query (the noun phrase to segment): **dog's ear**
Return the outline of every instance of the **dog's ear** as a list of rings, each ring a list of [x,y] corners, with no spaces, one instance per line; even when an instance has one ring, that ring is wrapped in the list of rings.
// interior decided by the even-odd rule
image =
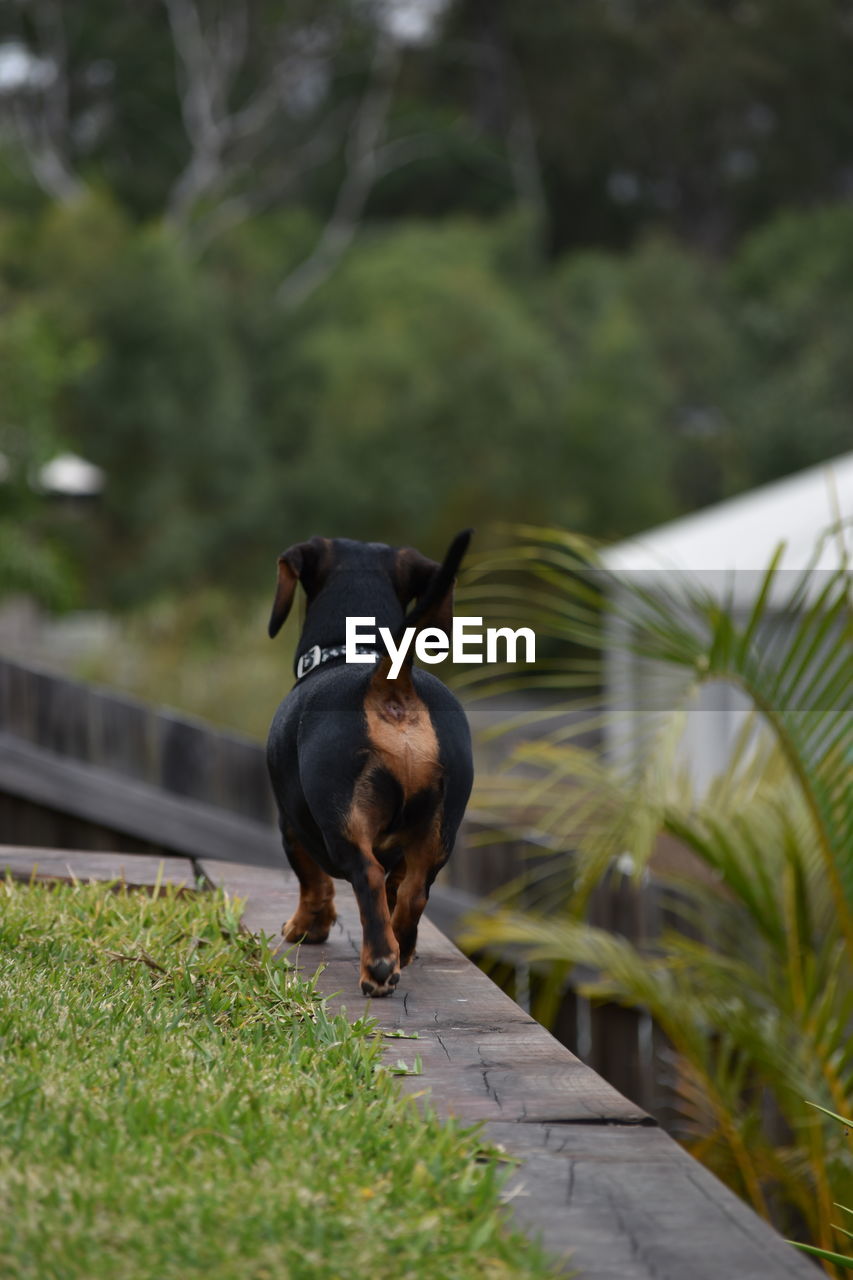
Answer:
[[[421,601],[429,591],[442,565],[426,557],[412,547],[398,550],[396,557],[396,574],[398,594],[404,607],[414,600]],[[453,582],[444,594],[419,621],[418,626],[428,625],[438,627],[449,636],[452,630],[453,608]]]
[[[268,630],[270,637],[275,637],[289,615],[297,583],[301,581],[304,588],[309,595],[314,595],[324,579],[329,555],[329,541],[315,536],[309,541],[293,545],[278,557],[278,580]]]

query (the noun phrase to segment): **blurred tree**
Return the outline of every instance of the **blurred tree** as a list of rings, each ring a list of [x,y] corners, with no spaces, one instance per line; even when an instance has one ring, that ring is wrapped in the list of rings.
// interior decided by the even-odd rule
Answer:
[[[679,511],[723,497],[733,475],[731,401],[738,365],[736,340],[728,323],[725,296],[715,273],[685,251],[662,241],[653,241],[625,259],[599,253],[572,254],[552,274],[548,288],[548,328],[557,333],[566,364],[566,389],[561,417],[566,432],[567,488],[572,497],[568,520],[571,526],[614,538],[672,517]]]
[[[323,261],[337,254],[365,213],[377,218],[525,208],[537,240],[556,252],[580,245],[623,246],[650,229],[663,228],[704,249],[724,250],[781,207],[847,198],[853,142],[853,84],[848,76],[853,27],[835,0],[677,1],[660,7],[638,0],[511,4],[504,0],[451,0],[423,6],[418,33],[394,5],[335,0],[144,0],[131,4],[42,0],[4,5],[6,69],[0,85],[0,112],[37,182],[53,199],[72,200],[89,182],[105,182],[137,217],[166,216],[199,248],[236,221],[282,204],[307,203],[329,227],[317,246]]]
[[[415,225],[362,244],[291,325],[287,398],[288,427],[275,449],[283,483],[290,495],[287,514],[292,529],[333,531],[372,538],[416,540],[435,547],[460,525],[523,513],[532,501],[561,511],[567,482],[566,455],[553,411],[564,381],[556,346],[501,267],[501,256],[513,259],[516,225],[499,226],[490,235],[477,225],[447,224],[441,226]]]
[[[370,5],[355,6],[343,0],[151,0],[117,6],[102,0],[79,6],[65,0],[33,0],[13,17],[11,4],[5,7],[7,72],[0,86],[0,102],[7,129],[37,184],[52,200],[74,201],[92,181],[106,183],[136,216],[162,215],[198,246],[226,227],[265,208],[305,196],[305,177],[338,157],[350,121],[371,89],[371,51],[383,34]],[[376,159],[380,167],[393,162],[390,154]],[[380,131],[388,103],[381,106]]]
[[[744,383],[742,398],[742,474],[757,484],[853,449],[853,366],[849,357],[853,318],[853,210],[846,206],[781,216],[748,240],[730,265],[730,280],[739,311],[738,330],[749,377]]]
[[[169,588],[185,588],[199,580],[239,579],[247,529],[256,527],[253,482],[262,465],[257,433],[247,430],[246,369],[227,320],[223,293],[214,278],[195,269],[166,230],[150,230],[133,236],[100,278],[94,281],[86,299],[87,323],[100,352],[99,359],[77,387],[74,434],[82,451],[106,471],[108,481],[93,538],[88,578],[94,595],[128,604]]]
[[[62,442],[57,429],[57,403],[67,382],[79,373],[90,355],[84,345],[67,347],[48,316],[33,301],[14,305],[9,295],[0,290],[0,598],[10,593],[29,593],[47,605],[59,607],[74,603],[76,583],[72,565],[58,544],[49,537],[39,513],[39,500],[36,494],[38,471]]]
[[[417,38],[401,28],[401,8],[339,0],[145,0],[137,6],[34,0],[15,8],[14,38],[0,41],[0,114],[19,168],[0,174],[0,281],[7,311],[30,306],[54,341],[60,372],[48,399],[56,435],[106,468],[110,479],[100,519],[61,534],[105,598],[127,601],[211,575],[250,585],[272,529],[277,541],[321,528],[439,544],[456,525],[517,518],[558,520],[600,536],[618,537],[849,447],[850,216],[842,209],[785,216],[740,239],[726,266],[679,241],[671,232],[719,248],[791,195],[784,128],[795,130],[785,94],[815,92],[826,137],[811,159],[809,195],[842,190],[847,86],[835,73],[849,36],[834,9],[821,0],[806,31],[801,0],[784,0],[774,26],[767,5],[593,3],[534,8],[534,23],[500,0],[435,3]],[[606,247],[562,254],[546,269],[541,249],[594,241]],[[85,378],[70,352],[83,346],[90,355]],[[811,147],[808,112],[800,113],[804,152]],[[41,187],[25,179],[22,156]]]
[[[651,240],[629,255],[572,254],[546,276],[536,266],[524,220],[413,225],[363,238],[344,263],[295,313],[276,305],[274,284],[312,253],[318,225],[305,213],[266,215],[225,232],[201,263],[187,256],[174,234],[163,228],[134,228],[108,198],[91,194],[68,205],[47,205],[38,219],[7,218],[0,236],[0,280],[5,279],[9,308],[33,306],[61,358],[55,393],[46,393],[55,435],[105,468],[110,479],[99,518],[61,532],[97,594],[118,602],[213,577],[251,587],[264,576],[270,541],[298,539],[310,528],[438,544],[459,524],[546,516],[615,539],[846,448],[850,389],[844,337],[853,321],[846,289],[849,215],[814,213],[751,237],[725,271],[662,239]],[[70,352],[87,350],[86,376]]]
[[[580,0],[556,4],[535,0],[521,7],[506,0],[457,0],[449,9],[442,41],[433,49],[435,85],[494,140],[506,133],[523,100],[536,143],[554,252],[584,244],[624,245],[648,228],[665,227],[694,245],[718,252],[780,207],[844,198],[850,190],[853,137],[853,83],[848,73],[853,42],[849,12],[831,0],[698,0],[676,0],[661,6],[642,0]]]

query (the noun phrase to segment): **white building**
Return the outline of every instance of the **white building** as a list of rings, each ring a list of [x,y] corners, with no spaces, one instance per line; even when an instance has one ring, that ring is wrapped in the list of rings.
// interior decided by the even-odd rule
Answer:
[[[602,558],[606,568],[622,577],[641,575],[644,585],[665,587],[668,595],[678,597],[680,584],[698,586],[720,599],[732,599],[737,609],[747,615],[764,574],[780,544],[785,544],[772,600],[783,602],[793,581],[812,565],[815,591],[825,579],[825,572],[853,563],[853,452],[669,523],[607,549]],[[616,647],[607,656],[607,699],[615,714],[606,739],[611,758],[633,769],[639,762],[637,745],[678,697],[672,675],[663,677],[659,668],[624,651],[625,625],[617,622],[611,630]],[[745,698],[733,687],[718,681],[705,684],[691,705],[678,755],[688,763],[696,789],[702,793],[712,777],[724,768],[745,715]],[[821,536],[834,526],[833,531],[820,546]]]

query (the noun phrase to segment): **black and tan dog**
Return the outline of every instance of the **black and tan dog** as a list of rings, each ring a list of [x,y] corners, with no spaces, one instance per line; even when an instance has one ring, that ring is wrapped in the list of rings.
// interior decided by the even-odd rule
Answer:
[[[454,578],[471,536],[469,530],[456,537],[441,565],[412,549],[318,537],[290,548],[279,558],[278,585],[268,631],[274,637],[289,613],[298,582],[307,596],[306,617],[295,660],[297,682],[274,716],[268,743],[268,764],[279,811],[284,850],[301,886],[298,908],[282,930],[287,941],[324,942],[336,917],[333,877],[350,881],[358,901],[363,930],[360,977],[365,996],[391,995],[415,949],[418,925],[434,878],[449,856],[470,794],[473,773],[469,727],[460,704],[439,679],[407,661],[395,680],[388,677],[391,664],[382,644],[367,664],[346,663],[344,644],[347,617],[369,617],[399,640],[405,627],[437,626],[450,635]]]

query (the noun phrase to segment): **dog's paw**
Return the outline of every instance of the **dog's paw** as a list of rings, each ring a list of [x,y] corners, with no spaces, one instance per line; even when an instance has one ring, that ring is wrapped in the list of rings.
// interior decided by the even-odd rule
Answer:
[[[281,932],[286,942],[293,943],[322,944],[327,940],[330,930],[330,923],[313,921],[306,922],[295,915],[283,925]]]
[[[400,979],[400,971],[396,957],[390,956],[366,962],[363,966],[361,976],[361,987],[363,995],[367,997],[381,997],[393,994],[394,990]]]

